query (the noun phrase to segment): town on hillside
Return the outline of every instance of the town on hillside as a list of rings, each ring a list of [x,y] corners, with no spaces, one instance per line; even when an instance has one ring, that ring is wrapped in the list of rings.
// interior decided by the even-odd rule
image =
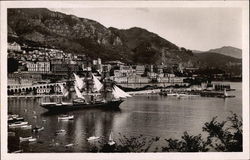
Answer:
[[[232,78],[232,75],[228,75],[227,73],[210,73],[210,75],[206,75],[199,67],[185,67],[181,64],[170,64],[153,65],[131,64],[126,64],[118,60],[102,62],[101,58],[95,59],[90,59],[84,54],[79,54],[67,53],[59,49],[55,49],[42,47],[31,47],[27,45],[21,45],[16,42],[8,43],[8,95],[33,94],[43,94],[60,93],[60,87],[57,85],[52,85],[45,88],[34,87],[34,85],[63,82],[73,79],[73,73],[83,76],[89,68],[100,80],[104,76],[109,76],[109,78],[117,84],[129,90],[129,88],[135,89],[142,88],[150,84],[153,86],[187,86],[191,84],[198,84],[211,82],[211,80],[223,80],[229,77]],[[241,79],[241,76],[234,76],[234,79]]]

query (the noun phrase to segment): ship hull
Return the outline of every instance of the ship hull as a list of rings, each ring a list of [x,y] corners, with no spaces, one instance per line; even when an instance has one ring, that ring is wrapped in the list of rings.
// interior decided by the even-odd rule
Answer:
[[[95,108],[112,109],[119,109],[120,104],[124,101],[122,100],[118,100],[116,101],[102,102],[90,104],[80,103],[63,104],[41,104],[41,106],[49,111],[68,111],[84,109],[89,108]]]

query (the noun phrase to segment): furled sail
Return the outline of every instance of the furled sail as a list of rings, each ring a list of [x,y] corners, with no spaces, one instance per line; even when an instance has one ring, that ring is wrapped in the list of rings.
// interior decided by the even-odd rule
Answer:
[[[84,83],[82,79],[74,73],[73,72],[75,79],[75,84],[80,90],[84,87]]]
[[[64,84],[59,84],[59,86],[64,97],[67,97],[69,93],[67,89],[62,85]]]
[[[95,74],[92,74],[94,83],[94,88],[96,91],[100,91],[100,89],[101,89],[103,85],[94,75]]]
[[[122,98],[133,97],[119,88],[120,87],[114,86],[112,93],[114,96],[114,97],[118,99],[118,98]]]
[[[85,99],[76,85],[74,86],[76,93],[77,97],[83,99]]]

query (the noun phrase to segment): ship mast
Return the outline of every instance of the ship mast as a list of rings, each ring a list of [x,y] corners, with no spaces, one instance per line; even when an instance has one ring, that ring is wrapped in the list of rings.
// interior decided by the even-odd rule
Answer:
[[[85,79],[86,87],[86,95],[87,93],[87,96],[90,91],[90,81],[89,80],[90,74],[89,67],[90,69],[89,59],[87,56],[87,70]]]

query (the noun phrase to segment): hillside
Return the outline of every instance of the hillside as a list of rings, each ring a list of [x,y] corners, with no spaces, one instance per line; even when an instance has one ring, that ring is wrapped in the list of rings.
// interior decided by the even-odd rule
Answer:
[[[47,9],[41,9],[38,8],[34,9],[8,9],[8,30],[9,34],[8,41],[17,41],[20,43],[28,43],[34,45],[39,45],[61,49],[67,52],[78,53],[82,53],[94,58],[99,57],[104,60],[120,60],[129,63],[154,64],[169,63],[187,63],[192,64],[196,61],[191,51],[184,49],[186,48],[179,49],[179,47],[155,34],[144,29],[135,27],[130,29],[122,30],[114,28],[108,28],[97,22],[89,19],[76,17],[72,15],[68,15],[58,12],[54,12]]]
[[[237,75],[242,74],[242,69],[241,67],[242,61],[243,60],[239,59],[229,56],[227,56],[222,54],[211,52],[205,52],[201,53],[195,54],[198,59],[199,59],[200,65],[202,67],[214,68],[218,68],[223,70],[229,73],[232,73]]]
[[[227,56],[231,56],[232,57],[241,59],[242,57],[242,50],[234,47],[228,46],[224,46],[224,47],[213,49],[211,49],[207,52],[213,52],[222,54]]]

